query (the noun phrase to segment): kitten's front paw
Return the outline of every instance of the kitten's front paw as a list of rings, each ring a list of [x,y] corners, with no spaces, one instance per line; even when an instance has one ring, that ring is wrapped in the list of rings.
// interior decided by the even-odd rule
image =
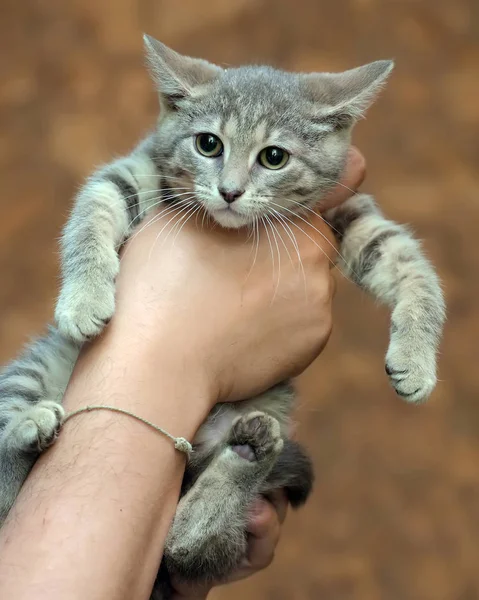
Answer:
[[[260,461],[275,457],[280,453],[283,447],[283,442],[279,423],[275,418],[260,412],[253,412],[239,418],[233,423],[228,442],[232,450],[242,458],[251,462]]]
[[[51,445],[55,440],[57,436],[64,418],[64,410],[61,405],[51,401],[40,401],[29,409],[20,413],[11,423],[5,434],[9,446],[17,450],[29,453],[40,453]]]
[[[429,348],[422,348],[413,344],[406,338],[399,340],[392,340],[386,356],[385,369],[396,392],[409,403],[420,403],[426,401],[432,392],[437,382],[436,371],[436,353]]]
[[[67,337],[81,343],[98,335],[104,328],[113,316],[115,308],[115,284],[112,278],[94,286],[84,286],[78,285],[65,287],[60,293],[55,312],[55,318],[61,333]]]

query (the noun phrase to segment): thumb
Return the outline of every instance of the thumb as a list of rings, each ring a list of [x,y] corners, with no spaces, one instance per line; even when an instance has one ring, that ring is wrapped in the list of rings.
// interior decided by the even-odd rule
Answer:
[[[356,147],[351,146],[349,150],[344,171],[340,180],[336,186],[320,201],[319,205],[322,212],[339,205],[354,195],[366,176],[366,162],[364,157]]]

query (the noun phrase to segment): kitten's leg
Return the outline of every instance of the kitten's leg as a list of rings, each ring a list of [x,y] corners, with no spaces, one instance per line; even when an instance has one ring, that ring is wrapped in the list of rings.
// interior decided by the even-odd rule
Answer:
[[[118,248],[127,237],[131,228],[135,226],[143,216],[143,212],[160,196],[159,185],[159,173],[153,159],[154,154],[153,137],[138,147],[130,156],[116,160],[93,175],[79,193],[62,238],[62,273],[63,283],[56,307],[55,317],[61,332],[72,339],[80,342],[98,334],[113,315],[115,304],[115,279],[119,269]]]
[[[267,497],[270,492],[280,489],[284,490],[289,502],[293,508],[298,508],[305,504],[312,490],[314,479],[314,474],[311,460],[299,443],[286,439],[282,450],[276,461],[261,490],[261,494]]]
[[[283,446],[283,441],[280,436],[280,426],[276,419],[258,411],[238,418],[232,427],[225,443],[217,456],[200,476],[192,487],[180,501],[166,544],[164,557],[169,572],[188,582],[203,581],[222,581],[238,566],[246,551],[246,535],[245,531],[248,506],[259,493]]]
[[[0,525],[4,520],[38,455],[54,441],[61,425],[64,413],[61,403],[62,397],[78,354],[79,346],[63,338],[52,328],[48,335],[34,342],[19,359],[10,364],[0,375]]]
[[[406,228],[384,218],[371,196],[357,195],[339,207],[327,212],[325,216],[335,231],[341,243],[340,250],[342,255],[341,266],[346,275],[381,301],[392,307],[391,338],[386,357],[386,370],[397,393],[410,402],[424,401],[431,393],[436,383],[436,356],[445,318],[445,305],[439,279],[430,263],[423,254],[419,243]]]

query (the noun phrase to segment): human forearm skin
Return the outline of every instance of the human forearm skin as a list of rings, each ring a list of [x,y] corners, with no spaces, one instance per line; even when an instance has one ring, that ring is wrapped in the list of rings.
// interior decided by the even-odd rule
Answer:
[[[8,520],[0,533],[0,597],[13,599],[84,600],[148,600],[162,554],[164,541],[177,503],[184,466],[184,456],[175,450],[171,440],[128,416],[99,411],[79,414],[66,424],[54,446],[41,457],[25,484]],[[208,412],[208,403],[193,375],[182,373],[165,365],[149,364],[147,342],[139,341],[127,348],[120,340],[133,339],[127,332],[114,331],[85,351],[78,364],[65,398],[65,407],[68,412],[89,404],[113,404],[151,420],[173,434],[191,439]]]

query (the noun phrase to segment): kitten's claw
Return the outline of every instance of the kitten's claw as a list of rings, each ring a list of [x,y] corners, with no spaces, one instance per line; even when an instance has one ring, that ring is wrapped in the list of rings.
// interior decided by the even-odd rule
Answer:
[[[385,369],[396,392],[406,401],[412,403],[421,403],[427,400],[434,388],[437,382],[436,371],[436,360],[435,353],[429,349],[418,348],[416,352],[412,351],[413,345],[408,341],[392,341],[387,354]]]
[[[94,288],[88,287],[68,287],[62,290],[55,311],[55,316],[60,332],[67,337],[81,343],[98,335],[108,323],[113,315],[115,308],[115,285],[113,280],[102,283]]]
[[[251,462],[264,460],[278,455],[281,451],[283,447],[283,441],[281,437],[280,425],[276,419],[261,412],[253,412],[238,418],[232,425],[228,442],[234,452],[244,459]]]
[[[29,409],[20,413],[12,421],[4,435],[9,445],[16,450],[31,453],[39,453],[46,449],[55,441],[64,418],[64,410],[61,405],[51,401],[40,401]]]

